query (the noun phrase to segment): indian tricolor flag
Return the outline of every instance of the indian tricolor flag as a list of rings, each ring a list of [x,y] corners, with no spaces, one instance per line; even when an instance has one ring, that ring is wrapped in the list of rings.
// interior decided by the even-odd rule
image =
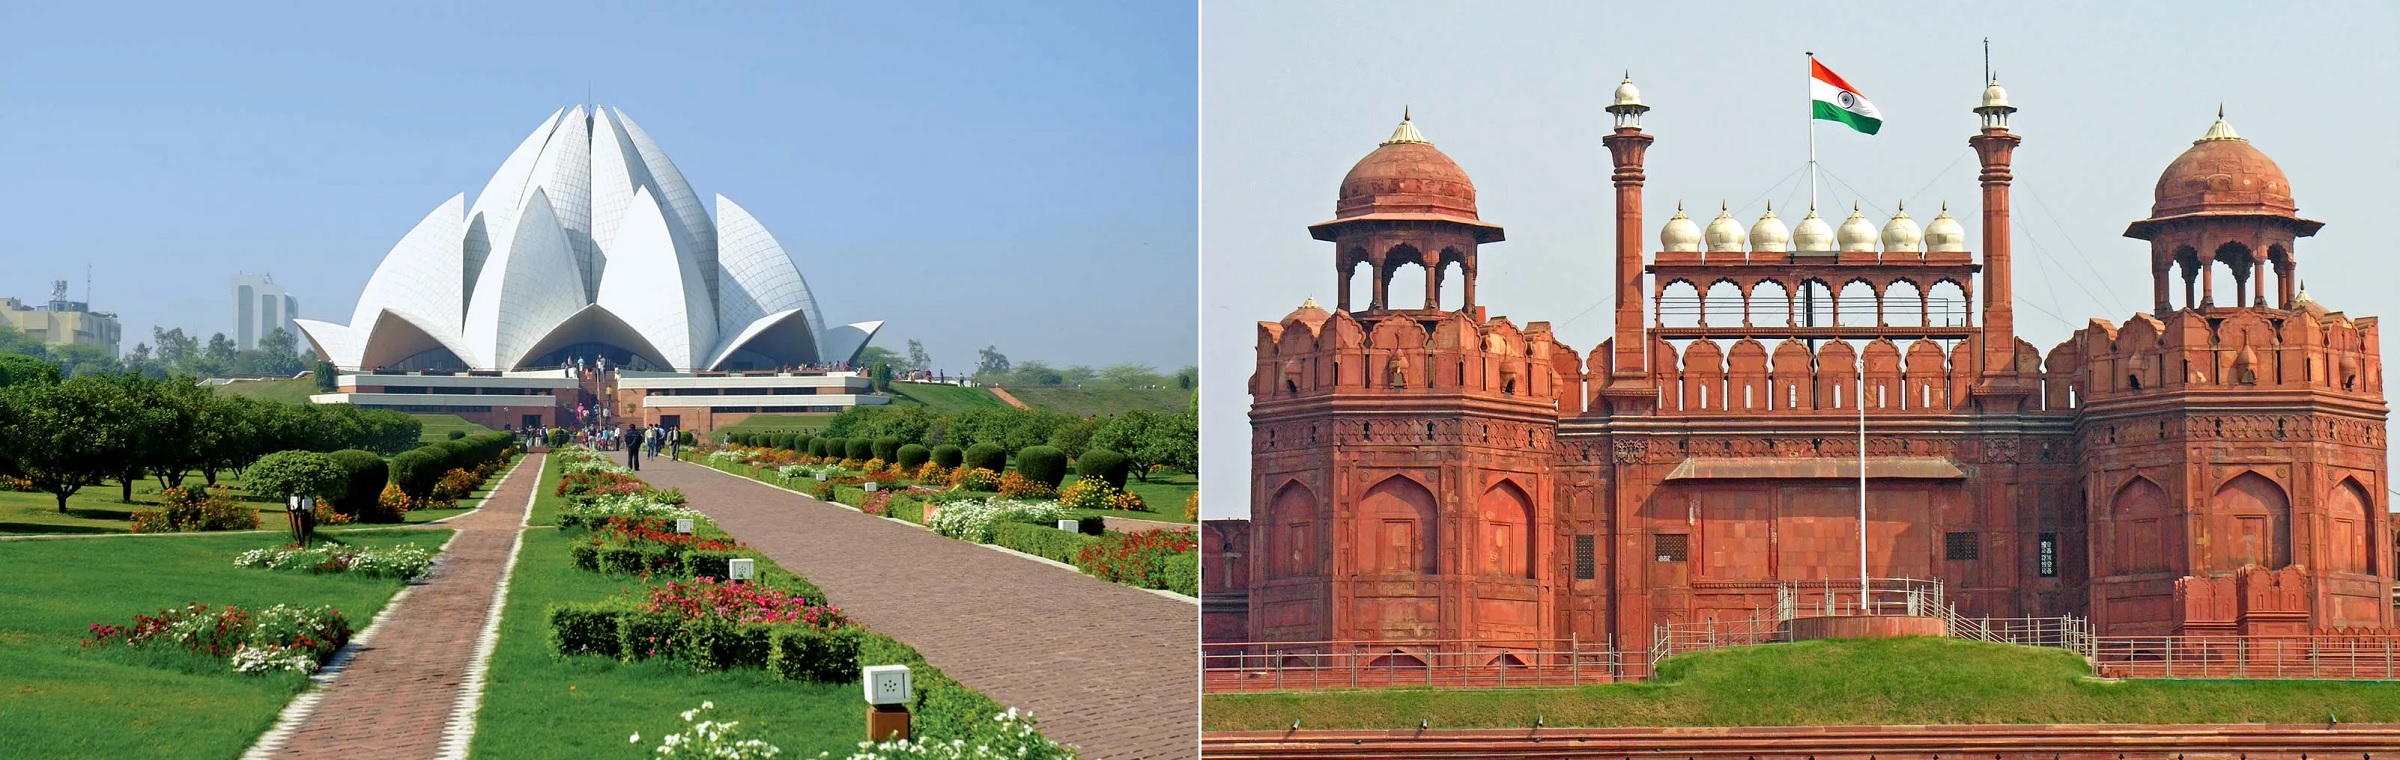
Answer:
[[[1879,112],[1852,85],[1811,57],[1810,61],[1811,69],[1810,93],[1813,103],[1813,118],[1843,123],[1862,133],[1873,135],[1878,132],[1882,121]]]

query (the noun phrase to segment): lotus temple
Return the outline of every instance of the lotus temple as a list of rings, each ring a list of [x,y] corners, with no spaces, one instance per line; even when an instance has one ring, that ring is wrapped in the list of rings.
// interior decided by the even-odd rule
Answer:
[[[397,242],[370,277],[347,324],[296,321],[318,356],[340,369],[337,392],[316,395],[315,401],[454,415],[489,426],[569,425],[601,408],[610,420],[706,431],[752,414],[832,412],[854,405],[884,403],[863,373],[847,370],[882,322],[829,323],[792,258],[759,221],[730,199],[716,195],[713,219],[672,161],[640,126],[617,109],[575,107],[555,112],[515,149],[469,205],[463,193],[444,201]],[[611,373],[575,372],[605,364]]]

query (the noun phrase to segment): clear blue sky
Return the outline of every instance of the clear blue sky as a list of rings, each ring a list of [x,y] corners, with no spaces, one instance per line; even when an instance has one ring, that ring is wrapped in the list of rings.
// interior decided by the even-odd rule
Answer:
[[[1483,219],[1507,227],[1508,241],[1481,249],[1478,302],[1518,323],[1551,320],[1566,343],[1585,353],[1609,335],[1612,212],[1604,105],[1627,68],[1651,104],[1645,251],[1680,199],[1703,225],[1727,199],[1746,228],[1770,199],[1788,225],[1805,213],[1806,185],[1790,178],[1807,163],[1805,51],[1814,51],[1882,110],[1887,124],[1874,138],[1820,127],[1823,196],[1837,225],[1860,194],[1877,225],[1899,197],[1922,224],[1945,199],[1978,241],[1976,164],[1967,145],[1982,84],[1981,38],[1992,38],[1994,66],[2016,105],[2015,280],[2018,333],[2045,352],[2094,317],[2121,323],[2150,300],[2147,243],[2120,237],[2128,222],[2147,216],[2157,175],[2207,129],[2222,102],[2233,125],[2287,172],[2302,215],[2328,224],[2296,248],[2300,276],[2320,303],[2356,315],[2400,316],[2400,261],[2390,253],[2400,107],[2388,94],[2400,71],[2388,39],[2400,16],[2391,4],[1907,4],[1871,2],[1682,4],[1209,1],[1203,8],[1203,489],[1208,517],[1247,515],[1249,427],[1244,383],[1253,370],[1256,321],[1280,319],[1308,296],[1334,301],[1330,244],[1311,240],[1304,226],[1330,218],[1342,174],[1390,133],[1405,103],[1425,135],[1474,177]]]
[[[909,3],[8,3],[0,6],[0,140],[10,156],[0,194],[0,294],[43,301],[52,279],[72,279],[78,299],[90,264],[94,307],[122,315],[128,351],[157,324],[206,333],[230,330],[229,279],[237,270],[267,271],[298,296],[303,316],[344,322],[375,264],[412,224],[454,193],[477,193],[504,157],[554,109],[591,99],[626,111],[658,140],[704,200],[722,192],[756,215],[792,254],[832,320],[888,319],[878,344],[897,350],[921,338],[942,368],[970,369],[981,346],[1056,364],[1140,361],[1168,370],[1195,362],[1196,12],[1189,3],[1044,2],[1033,4]]]

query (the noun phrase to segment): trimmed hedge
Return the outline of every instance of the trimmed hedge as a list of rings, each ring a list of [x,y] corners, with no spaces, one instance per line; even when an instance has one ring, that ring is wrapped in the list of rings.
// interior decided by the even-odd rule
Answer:
[[[457,440],[462,439],[468,434],[462,430],[450,430],[446,435],[447,440]]]
[[[1053,527],[1025,523],[1004,522],[994,525],[994,544],[1000,546],[1072,565],[1083,548],[1097,542],[1095,537],[1060,530]]]
[[[397,455],[389,461],[390,482],[397,485],[413,500],[428,497],[442,474],[451,469],[472,469],[481,463],[499,460],[514,443],[514,435],[503,431],[494,431],[425,445]]]
[[[897,436],[884,436],[875,438],[871,442],[871,451],[874,458],[883,460],[888,463],[898,461],[897,453],[903,442]]]
[[[920,444],[910,443],[897,448],[895,461],[905,469],[913,471],[929,461],[931,457],[930,449]]]
[[[1130,462],[1124,454],[1108,449],[1095,447],[1087,449],[1077,461],[1077,471],[1080,477],[1087,480],[1102,480],[1116,490],[1123,490],[1130,471]]]
[[[997,738],[999,724],[992,717],[1006,711],[1006,707],[986,696],[960,684],[924,660],[921,654],[904,644],[887,636],[869,632],[862,639],[857,662],[876,664],[901,664],[910,667],[913,688],[909,708],[913,716],[912,734],[921,740],[963,740],[971,745]]]
[[[859,677],[861,645],[871,634],[849,626],[829,631],[802,624],[734,623],[714,618],[684,619],[673,613],[644,613],[630,598],[614,597],[593,602],[557,604],[547,608],[551,650],[559,656],[594,655],[632,662],[648,659],[670,659],[702,672],[741,669],[764,669],[781,679],[839,684],[854,681]]]
[[[816,436],[808,433],[796,433],[791,449],[797,453],[810,453],[813,449]]]
[[[1016,467],[1019,474],[1026,478],[1054,489],[1060,486],[1067,472],[1068,457],[1060,449],[1045,445],[1026,447],[1018,452]]]
[[[1198,559],[1198,551],[1174,554],[1168,558],[1164,569],[1165,579],[1168,590],[1190,597],[1198,597],[1199,578]]]
[[[896,497],[887,514],[888,517],[922,525],[924,521],[924,502],[909,500],[901,500]]]
[[[963,449],[959,446],[948,444],[934,446],[930,451],[931,461],[946,469],[955,469],[963,463]]]
[[[816,457],[822,457],[826,455],[826,450],[828,445],[832,439],[820,437],[811,439],[804,450],[808,455]]]
[[[964,466],[973,469],[985,469],[997,474],[1006,471],[1007,453],[1001,446],[991,443],[978,443],[964,451]]]
[[[385,460],[374,452],[356,449],[347,449],[333,452],[329,455],[346,474],[346,484],[342,494],[333,499],[331,506],[335,511],[363,522],[399,522],[402,515],[388,512],[381,507],[380,492],[390,480],[390,469]]]
[[[844,454],[845,458],[865,461],[874,456],[873,441],[862,437],[844,438]]]

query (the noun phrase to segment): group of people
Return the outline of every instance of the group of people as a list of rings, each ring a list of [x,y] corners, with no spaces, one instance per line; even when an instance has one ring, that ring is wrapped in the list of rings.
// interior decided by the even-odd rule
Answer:
[[[678,458],[681,435],[674,429],[662,426],[645,427],[628,423],[621,431],[611,429],[612,438],[626,450],[628,467],[636,471],[640,471],[640,458],[645,455],[655,458],[664,450],[669,459]]]

